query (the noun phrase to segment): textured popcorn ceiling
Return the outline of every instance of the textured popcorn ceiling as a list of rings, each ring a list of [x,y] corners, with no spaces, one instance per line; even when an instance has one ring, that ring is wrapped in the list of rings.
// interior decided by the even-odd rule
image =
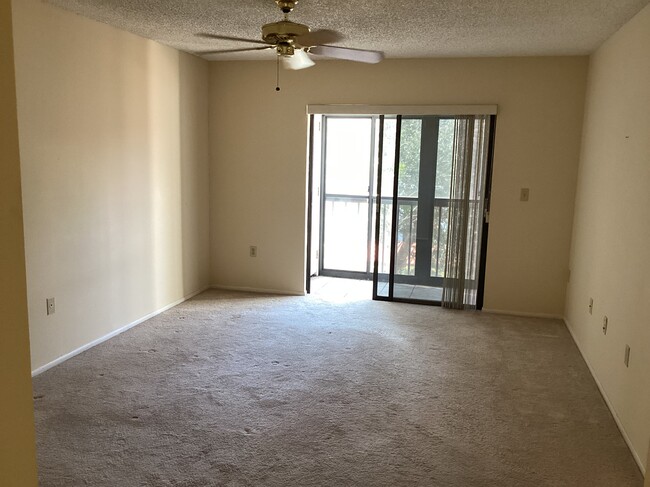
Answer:
[[[352,0],[300,0],[290,19],[309,25],[313,29],[334,29],[346,36],[340,46],[384,51],[387,57],[397,58],[491,56],[576,55],[589,54],[647,4],[649,0]],[[261,24],[281,20],[281,14],[273,0],[65,0],[44,0],[52,4],[184,51],[239,48],[249,46],[238,42],[209,40],[196,37],[196,33],[211,33],[257,39],[261,37]],[[273,51],[265,51],[206,58],[211,59],[273,59]]]

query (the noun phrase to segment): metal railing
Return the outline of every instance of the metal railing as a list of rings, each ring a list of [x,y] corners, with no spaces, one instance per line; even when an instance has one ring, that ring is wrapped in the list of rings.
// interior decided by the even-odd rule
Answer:
[[[418,197],[398,197],[398,219],[395,272],[396,275],[411,276],[415,275],[415,264],[417,245]],[[431,277],[444,277],[444,262],[446,247],[449,199],[434,199],[431,250]],[[391,228],[393,197],[381,197],[379,252],[378,258],[379,264],[379,273],[388,274],[390,265]],[[376,204],[376,198],[360,195],[336,194],[325,194],[324,198],[326,204],[331,202],[332,206],[331,211],[337,211],[338,204],[344,204],[340,211],[348,211],[365,212],[370,201]],[[373,248],[373,242],[368,241],[368,257],[370,262],[373,258],[373,253],[369,250]],[[375,211],[373,211],[372,229],[374,227]]]

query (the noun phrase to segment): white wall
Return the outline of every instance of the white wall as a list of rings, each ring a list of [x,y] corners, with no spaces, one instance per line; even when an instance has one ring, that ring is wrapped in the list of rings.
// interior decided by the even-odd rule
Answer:
[[[27,295],[21,197],[19,146],[12,38],[11,2],[0,1],[0,233],[0,322],[2,336],[0,348],[0,485],[16,487],[35,487],[37,483],[32,393],[29,363],[30,356],[27,311]]]
[[[579,153],[587,69],[587,57],[555,58],[447,59],[431,60],[390,60],[374,65],[327,61],[301,72],[282,71],[282,92],[275,93],[275,65],[271,62],[218,62],[211,65],[211,219],[212,282],[224,286],[272,289],[300,294],[304,287],[305,218],[307,130],[306,104],[499,104],[497,128],[492,205],[487,265],[485,308],[562,316],[568,268],[573,202]],[[521,203],[518,195],[522,187],[530,188],[530,202]],[[248,257],[248,245],[258,245],[258,258]]]
[[[20,135],[32,367],[36,369],[84,345],[209,285],[208,120],[208,66],[205,61],[48,5],[38,0],[14,1],[14,17],[19,129]],[[46,317],[45,299],[56,298],[56,314]]]
[[[566,319],[575,338],[630,441],[638,460],[645,462],[650,434],[650,317],[646,307],[650,301],[650,8],[649,5],[611,38],[591,57],[581,158],[576,199],[571,259],[571,280],[567,294]],[[630,368],[626,368],[623,362],[626,343],[631,346]],[[607,335],[602,334],[602,319],[605,314],[610,318]],[[589,298],[594,298],[593,315],[588,314]]]

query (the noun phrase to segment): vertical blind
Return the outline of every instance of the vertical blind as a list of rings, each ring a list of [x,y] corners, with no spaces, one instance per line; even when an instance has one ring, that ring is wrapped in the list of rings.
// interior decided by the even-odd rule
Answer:
[[[489,128],[489,116],[465,116],[456,117],[452,166],[445,273],[441,303],[443,307],[457,309],[476,309],[479,275],[481,235],[483,223],[486,171],[488,152]]]

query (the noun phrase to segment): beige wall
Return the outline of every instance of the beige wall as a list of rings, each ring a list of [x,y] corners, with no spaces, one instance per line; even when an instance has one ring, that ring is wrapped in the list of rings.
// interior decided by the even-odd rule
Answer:
[[[451,59],[447,60],[388,60],[376,66],[327,61],[300,72],[282,71],[282,92],[275,93],[275,65],[270,62],[221,62],[211,64],[211,139],[212,283],[225,286],[270,289],[298,293],[304,290],[305,214],[307,130],[306,104],[499,104],[486,284],[485,308],[562,316],[567,275],[573,203],[579,150],[587,67],[586,57],[560,58]],[[518,202],[521,187],[531,188],[529,203]],[[258,245],[258,258],[248,257],[248,245]]]
[[[21,148],[28,293],[33,369],[37,368],[209,285],[208,166],[208,64],[200,59],[58,9],[37,0],[14,1],[15,42],[19,124]],[[56,314],[46,317],[45,299],[56,298]]]
[[[37,486],[31,381],[29,363],[30,353],[27,314],[26,277],[24,255],[19,150],[17,124],[12,39],[11,2],[2,0],[0,4],[0,231],[2,235],[0,239],[0,328],[2,335],[0,342],[0,387],[2,391],[0,403],[0,485],[18,487]]]
[[[575,208],[575,219],[571,257],[571,280],[567,295],[566,317],[575,338],[602,387],[633,446],[640,461],[645,461],[650,432],[650,316],[646,307],[650,300],[650,6],[643,10],[600,48],[591,58],[584,126],[583,143]],[[626,368],[623,362],[626,343],[631,346],[630,368]],[[609,317],[608,334],[602,334],[602,315]],[[594,299],[593,315],[588,314],[589,297]]]

